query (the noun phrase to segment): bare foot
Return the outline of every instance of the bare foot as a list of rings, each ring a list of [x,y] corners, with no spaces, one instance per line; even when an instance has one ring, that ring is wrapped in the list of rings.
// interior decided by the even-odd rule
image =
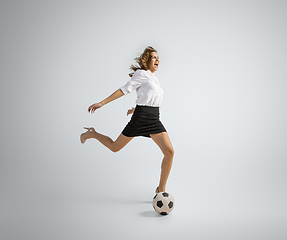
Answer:
[[[155,193],[164,192],[166,191],[162,189],[161,190],[158,186],[155,191]]]
[[[84,133],[83,132],[80,136],[80,140],[83,145],[87,139],[91,138],[93,134],[95,131],[95,129],[91,127],[92,128],[87,128],[85,127],[83,128],[88,130],[88,131]]]

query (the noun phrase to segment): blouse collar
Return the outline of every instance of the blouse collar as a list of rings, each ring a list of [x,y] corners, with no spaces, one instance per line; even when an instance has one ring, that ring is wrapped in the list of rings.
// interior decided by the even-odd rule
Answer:
[[[150,73],[153,75],[155,75],[155,73],[153,73],[149,70],[146,71]]]

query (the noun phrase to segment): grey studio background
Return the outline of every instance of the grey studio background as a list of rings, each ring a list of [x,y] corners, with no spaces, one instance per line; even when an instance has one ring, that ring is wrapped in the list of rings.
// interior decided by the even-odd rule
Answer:
[[[56,1],[10,1],[2,0],[0,4],[1,36],[1,145],[0,180],[0,238],[4,240],[97,239],[243,239],[274,239],[279,240],[287,238],[286,144],[287,62],[287,1],[281,1]],[[93,114],[87,112],[88,106],[105,98],[128,81],[129,68],[133,61],[149,44],[157,49],[161,61],[157,75],[164,92],[164,98],[161,109],[161,119],[168,131],[175,150],[174,163],[166,189],[175,197],[175,208],[169,216],[163,218],[154,212],[151,203],[159,178],[162,155],[159,149],[150,139],[136,138],[118,153],[112,153],[95,140],[89,140],[82,146],[78,136],[84,131],[83,126],[92,127],[115,140],[131,117],[126,116],[127,110],[135,105],[135,92],[107,105]]]

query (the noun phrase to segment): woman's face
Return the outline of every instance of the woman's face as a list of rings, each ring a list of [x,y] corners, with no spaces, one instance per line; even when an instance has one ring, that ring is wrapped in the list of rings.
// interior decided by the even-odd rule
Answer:
[[[153,74],[157,69],[158,71],[159,61],[160,63],[159,58],[159,57],[157,53],[155,52],[153,52],[149,55],[151,55],[150,61],[148,67],[148,68]]]

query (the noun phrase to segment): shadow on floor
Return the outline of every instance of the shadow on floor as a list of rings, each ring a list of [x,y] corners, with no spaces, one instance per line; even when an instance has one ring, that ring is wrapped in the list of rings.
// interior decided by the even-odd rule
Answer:
[[[144,217],[153,218],[164,217],[164,215],[161,215],[154,211],[146,211],[141,213],[140,212],[140,216]]]

